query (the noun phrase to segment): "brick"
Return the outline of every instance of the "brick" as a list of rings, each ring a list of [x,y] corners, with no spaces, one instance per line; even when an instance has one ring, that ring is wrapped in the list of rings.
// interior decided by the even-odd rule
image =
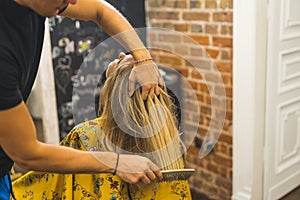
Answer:
[[[194,155],[192,154],[186,154],[186,161],[190,163],[193,163],[194,157]]]
[[[211,171],[217,174],[219,173],[218,166],[214,164],[210,163],[208,163],[207,166],[207,170]]]
[[[232,84],[232,79],[231,75],[226,75],[222,74],[222,79],[224,84],[227,85],[231,86]]]
[[[207,48],[205,49],[208,55],[209,56],[214,59],[216,59],[218,56],[220,52],[218,52],[220,51],[215,49],[209,48]]]
[[[196,90],[198,89],[198,85],[199,83],[195,81],[189,80],[188,82],[190,86],[191,87]]]
[[[228,110],[232,110],[232,99],[230,98],[226,98],[226,107]]]
[[[203,50],[204,52],[204,48],[199,48],[201,47],[196,48],[192,47],[190,49],[190,54],[193,56],[199,56],[200,57],[204,55]]]
[[[205,7],[208,8],[217,8],[217,2],[214,0],[206,0],[205,3]]]
[[[191,26],[191,32],[194,33],[202,33],[203,31],[202,25],[200,24],[193,24],[189,25]]]
[[[225,87],[226,98],[227,97],[232,97],[233,95],[232,87]]]
[[[149,6],[152,7],[160,7],[161,5],[161,1],[157,0],[153,0],[151,1],[147,1],[149,2]]]
[[[232,171],[232,169],[231,169],[229,170],[228,171],[228,178],[232,181],[233,176]]]
[[[200,58],[201,59],[197,59],[189,58],[188,60],[184,60],[184,62],[185,66],[189,67],[193,67],[195,68],[201,72],[204,70],[206,70],[211,69],[212,63],[211,61],[204,60]]]
[[[197,132],[200,137],[204,137],[207,133],[207,130],[203,128],[199,127]]]
[[[188,24],[174,24],[174,29],[177,31],[183,32],[187,32],[188,30],[188,26],[189,28]]]
[[[209,93],[209,90],[206,84],[202,83],[199,83],[200,89],[199,87],[200,91],[207,93]]]
[[[231,120],[232,120],[233,117],[232,112],[233,111],[228,111],[227,109],[226,114],[226,119]]]
[[[230,155],[232,157],[233,153],[232,155],[232,147],[231,145],[228,149],[229,153],[229,157]]]
[[[183,68],[182,68],[178,70],[180,74],[181,74],[185,77],[188,77],[189,73],[189,69]]]
[[[229,61],[224,62],[226,61],[220,61],[216,62],[216,65],[218,69],[221,73],[225,73],[224,72],[232,74],[232,63],[231,61],[227,62]]]
[[[216,185],[217,185],[226,189],[227,190],[231,191],[232,189],[232,182],[229,180],[225,178],[221,177],[217,177],[215,181]]]
[[[184,12],[182,16],[183,18],[183,20],[192,21],[190,20],[199,21],[209,21],[210,15],[209,13],[203,12]]]
[[[209,37],[207,36],[194,35],[190,35],[190,38],[196,41],[198,44],[203,45],[208,45],[210,44],[209,39]]]
[[[171,29],[173,30],[174,28],[174,24],[172,23],[164,22],[166,23],[162,23],[160,27],[162,28]]]
[[[205,126],[209,127],[211,120],[211,116],[205,116],[204,119],[205,119],[204,124]]]
[[[208,69],[211,69],[213,63],[211,62],[213,61],[200,59],[199,60],[197,63],[194,63],[198,65],[194,66],[198,68],[196,69],[199,70],[202,74],[202,70],[205,71]]]
[[[204,102],[204,95],[202,94],[196,94],[198,102],[199,101],[200,102]]]
[[[175,20],[179,20],[179,12],[173,11],[163,11],[165,12],[159,11],[149,11],[148,14],[150,19],[160,19]]]
[[[218,164],[222,166],[228,167],[232,167],[232,160],[233,159],[229,158],[219,155],[215,154],[214,159],[214,160],[216,163],[217,164]]]
[[[171,43],[177,42],[181,40],[181,36],[177,35],[161,34],[159,34],[158,37],[158,41],[167,42],[173,42]]]
[[[203,116],[200,115],[199,122],[199,124],[204,124],[204,120]]]
[[[213,13],[213,21],[216,22],[232,22],[232,18],[233,18],[232,12],[215,12],[217,13]]]
[[[174,65],[179,65],[183,62],[182,61],[181,59],[174,56],[166,56],[160,55],[159,57],[159,61],[164,64],[170,64],[171,66]]]
[[[232,135],[224,134],[222,133],[219,138],[219,142],[220,141],[224,142],[228,144],[232,144]]]
[[[233,8],[233,0],[221,0],[220,4],[220,8],[226,9],[227,8]]]
[[[167,50],[172,49],[172,45],[173,46],[170,42],[169,44],[167,43],[162,43],[161,41],[157,40],[155,41],[150,41],[151,46],[155,46],[159,48],[160,49],[156,49],[159,54],[163,53],[164,51],[162,50]],[[152,50],[153,52],[153,49]]]
[[[209,198],[216,199],[217,198],[218,190],[218,188],[212,185],[211,186],[207,188],[207,194],[211,197]]]
[[[222,86],[216,86],[215,89],[215,93],[218,95],[224,95],[223,91],[224,91],[225,88],[225,93],[226,97],[232,97],[232,87],[225,87],[227,86],[223,87],[224,86],[220,87]]]
[[[224,143],[219,140],[216,144],[215,148],[216,146],[216,152],[217,150],[218,154],[222,155],[227,156],[227,147],[228,146],[224,145]]]
[[[185,45],[179,45],[181,44],[177,45],[174,47],[175,52],[173,52],[182,56],[184,55],[188,55],[189,51],[189,48]]]
[[[231,196],[232,196],[231,191],[226,190],[222,188],[219,188],[218,195],[218,196],[222,198],[219,199],[226,200],[231,200],[232,199]]]
[[[201,111],[201,114],[211,115],[211,108],[207,106],[201,106],[200,113]]]
[[[218,34],[218,25],[213,24],[215,25],[207,24],[205,26],[205,33],[212,34]]]
[[[194,163],[198,164],[197,165],[198,170],[200,168],[206,168],[205,160],[201,159],[200,161],[199,155],[198,155],[194,157]]]
[[[198,0],[191,0],[190,3],[190,8],[201,8],[202,6],[201,2]]]
[[[217,96],[212,96],[214,97],[211,97],[212,104],[215,106],[222,105],[223,104],[225,100],[224,100]],[[222,108],[223,110],[223,107]]]
[[[221,166],[219,169],[219,175],[222,177],[226,178],[227,176],[227,168]]]
[[[211,96],[209,95],[207,95],[205,99],[206,99],[206,101],[207,105],[211,106]]]
[[[212,41],[214,46],[228,47],[232,47],[232,38],[226,37],[221,37],[213,36]]]
[[[198,156],[199,152],[199,148],[198,148],[194,146],[190,146],[188,149],[188,153],[190,153],[194,155]]]
[[[233,30],[232,25],[222,25],[221,27],[221,31],[220,31],[222,35],[228,35],[232,36],[233,34]]]
[[[200,177],[206,181],[207,182],[212,182],[213,179],[211,174],[203,171],[202,169],[200,172]]]
[[[221,59],[224,60],[232,60],[232,49],[228,50],[222,50],[221,53]]]
[[[171,0],[173,1],[167,1],[164,5],[164,7],[177,8],[187,8],[187,3],[186,1],[182,1],[176,0],[177,1]]]
[[[219,81],[219,76],[217,74],[211,73],[205,73],[205,79],[207,82],[211,82],[215,83]]]
[[[148,31],[147,36],[150,41],[157,40],[157,34],[152,32],[149,32]],[[152,50],[151,49],[151,51],[152,51]]]
[[[194,69],[192,69],[191,76],[192,78],[201,80],[202,79],[202,75],[201,74],[198,70]]]

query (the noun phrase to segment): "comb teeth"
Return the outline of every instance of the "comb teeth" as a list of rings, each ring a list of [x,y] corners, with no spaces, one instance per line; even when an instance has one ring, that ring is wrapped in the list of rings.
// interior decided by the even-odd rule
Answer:
[[[191,176],[194,174],[195,170],[193,169],[177,169],[175,170],[163,170],[161,171],[163,176],[163,179],[159,181],[161,182],[165,182],[177,180],[186,180]]]

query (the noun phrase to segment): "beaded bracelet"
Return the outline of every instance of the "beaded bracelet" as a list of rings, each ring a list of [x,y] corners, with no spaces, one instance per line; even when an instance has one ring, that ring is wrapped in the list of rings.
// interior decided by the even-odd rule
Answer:
[[[116,175],[117,170],[119,161],[119,153],[117,153],[116,166],[115,164],[114,173],[113,171],[112,175]]]
[[[147,58],[139,60],[134,61],[134,64],[136,64],[148,61],[151,61],[155,60],[151,57],[152,58]]]

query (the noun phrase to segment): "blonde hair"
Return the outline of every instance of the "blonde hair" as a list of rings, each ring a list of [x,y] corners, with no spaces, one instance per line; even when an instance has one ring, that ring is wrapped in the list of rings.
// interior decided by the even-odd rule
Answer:
[[[143,100],[139,89],[138,88],[130,98],[128,91],[129,77],[132,67],[130,64],[125,64],[117,69],[106,81],[100,93],[99,108],[99,115],[104,119],[102,126],[103,133],[98,136],[103,146],[104,150],[109,151],[123,153],[133,153],[140,154],[149,158],[162,169],[176,169],[183,168],[183,160],[182,155],[185,149],[183,144],[179,136],[174,111],[174,106],[169,96],[165,87],[160,87],[160,95],[153,98],[148,97],[146,101]]]

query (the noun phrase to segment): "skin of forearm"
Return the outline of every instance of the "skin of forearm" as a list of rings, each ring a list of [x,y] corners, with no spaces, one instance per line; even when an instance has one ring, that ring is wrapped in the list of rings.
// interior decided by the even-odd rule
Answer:
[[[31,154],[25,157],[24,156],[16,161],[21,167],[27,170],[44,171],[58,173],[112,173],[114,169],[111,167],[114,165],[115,159],[114,161],[115,154],[110,152],[88,152],[76,150],[68,147],[60,146],[55,146],[38,142],[36,146],[36,150]],[[97,161],[92,154],[97,154],[97,157],[100,157],[102,162]]]
[[[149,53],[131,25],[130,24],[116,9],[110,6],[107,6],[108,9],[98,9],[98,14],[95,22],[101,27],[110,35],[114,36],[114,40],[115,39],[123,46],[129,51],[131,51],[132,54],[135,60],[138,60],[151,57],[150,53]],[[115,19],[113,20],[110,19]]]
[[[82,20],[91,20],[93,21],[106,32],[110,35],[122,45],[126,50],[131,52],[135,60],[139,60],[151,57],[149,51],[147,50],[137,34],[134,29],[124,16],[112,6],[106,2],[102,0],[81,0],[75,5],[69,5],[66,11],[61,14],[64,16],[74,18]]]

